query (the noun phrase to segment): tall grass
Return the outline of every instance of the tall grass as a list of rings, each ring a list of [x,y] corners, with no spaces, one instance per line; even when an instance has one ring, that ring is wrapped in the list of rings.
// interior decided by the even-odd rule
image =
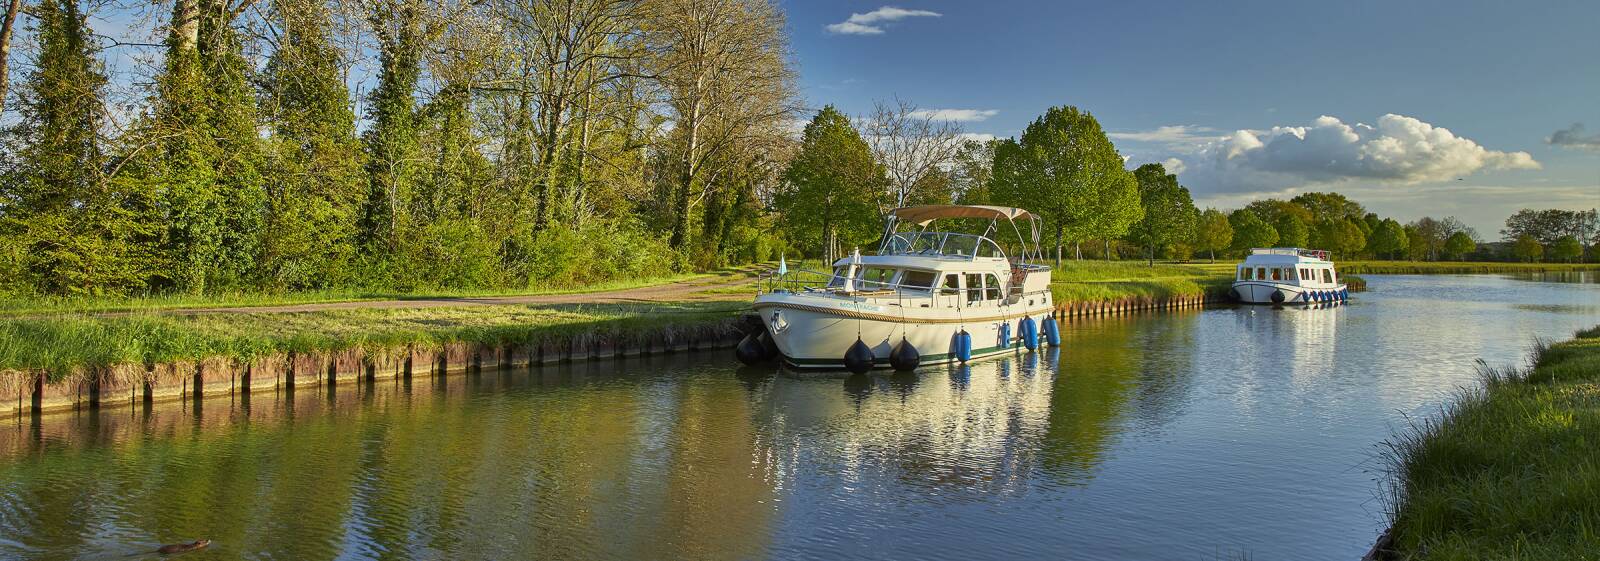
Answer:
[[[361,348],[372,350],[433,346],[456,342],[503,344],[580,333],[621,334],[671,326],[691,327],[727,320],[745,307],[741,302],[711,302],[703,303],[643,305],[523,306],[517,305],[444,308],[344,310],[300,313],[250,313],[199,315],[141,314],[111,317],[77,315],[0,321],[0,370],[44,371],[53,382],[91,368],[128,364],[164,363],[216,357],[247,360],[273,353],[327,351]]]
[[[1389,558],[1411,560],[1521,559],[1600,559],[1600,326],[1579,332],[1574,340],[1553,345],[1537,341],[1528,363],[1523,367],[1495,368],[1479,362],[1483,386],[1464,390],[1433,419],[1420,420],[1386,444],[1382,452],[1391,472],[1385,495],[1392,525]]]

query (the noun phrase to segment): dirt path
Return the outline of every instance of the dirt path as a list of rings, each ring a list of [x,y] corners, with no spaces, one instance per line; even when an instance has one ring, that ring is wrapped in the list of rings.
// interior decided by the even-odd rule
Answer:
[[[695,301],[745,298],[736,294],[704,294],[711,291],[748,285],[755,282],[758,269],[749,267],[715,276],[641,287],[608,291],[559,294],[471,297],[447,297],[335,302],[266,306],[213,307],[197,308],[177,308],[162,310],[156,313],[194,315],[240,313],[285,313],[361,309],[388,309],[542,304],[572,304]],[[103,315],[120,315],[115,312]]]

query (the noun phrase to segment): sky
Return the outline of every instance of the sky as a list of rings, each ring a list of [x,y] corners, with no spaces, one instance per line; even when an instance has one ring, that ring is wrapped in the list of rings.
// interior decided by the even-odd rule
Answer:
[[[1052,105],[1074,105],[1095,115],[1130,166],[1161,162],[1192,192],[1198,205],[1232,209],[1255,199],[1331,190],[1346,194],[1379,214],[1407,221],[1424,216],[1458,216],[1489,240],[1496,240],[1507,216],[1521,208],[1600,208],[1600,1],[1514,3],[1477,1],[1209,2],[930,1],[882,2],[783,0],[804,98],[811,109],[831,103],[850,115],[866,115],[875,100],[902,99],[960,122],[970,135],[1013,137]]]

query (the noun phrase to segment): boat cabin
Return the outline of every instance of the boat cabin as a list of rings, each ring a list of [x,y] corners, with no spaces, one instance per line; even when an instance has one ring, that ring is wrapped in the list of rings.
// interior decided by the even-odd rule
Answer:
[[[1326,251],[1295,248],[1255,248],[1237,268],[1235,281],[1252,281],[1318,288],[1330,288],[1340,285],[1340,279]]]

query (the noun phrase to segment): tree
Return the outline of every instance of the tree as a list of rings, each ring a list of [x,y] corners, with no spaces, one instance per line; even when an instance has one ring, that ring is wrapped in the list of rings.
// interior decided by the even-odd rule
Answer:
[[[1303,224],[1310,225],[1315,223],[1315,218],[1309,210],[1295,203],[1278,199],[1269,199],[1254,200],[1245,207],[1262,220],[1270,224],[1277,224],[1285,215],[1292,215],[1299,219]]]
[[[1524,235],[1531,236],[1542,245],[1551,246],[1564,236],[1572,236],[1582,244],[1587,243],[1592,245],[1600,232],[1596,210],[1582,211],[1573,211],[1557,209],[1539,210],[1521,209],[1506,220],[1506,228],[1501,231],[1506,240],[1514,240]]]
[[[1367,213],[1363,206],[1338,193],[1330,192],[1326,193],[1318,192],[1299,194],[1292,198],[1290,202],[1306,210],[1310,216],[1307,224],[1317,224],[1330,221],[1339,220],[1361,221]]]
[[[403,208],[415,189],[413,169],[419,162],[420,129],[414,97],[422,72],[423,26],[423,6],[418,0],[384,0],[371,4],[367,16],[378,46],[379,70],[376,88],[369,95],[367,117],[372,123],[363,136],[363,146],[367,155],[366,174],[368,185],[360,217],[359,232],[361,245],[373,251],[372,245],[381,245],[383,254],[390,254],[398,247]]]
[[[331,38],[332,16],[327,5],[308,0],[279,0],[274,7],[283,38],[267,64],[263,100],[264,110],[272,132],[270,163],[277,173],[268,186],[268,214],[263,239],[263,271],[272,286],[296,289],[322,287],[340,284],[349,276],[348,263],[355,253],[360,206],[368,190],[363,171],[364,160],[339,63],[339,53]]]
[[[714,186],[719,165],[734,161],[721,156],[753,138],[780,136],[779,122],[794,112],[794,74],[787,61],[788,43],[782,14],[770,0],[658,0],[652,4],[646,30],[650,50],[658,55],[652,64],[673,124],[668,150],[677,169],[673,186],[671,247],[683,249],[689,242],[694,205]]]
[[[1272,226],[1261,219],[1253,212],[1247,209],[1239,209],[1230,214],[1228,218],[1233,233],[1232,248],[1238,252],[1248,252],[1253,248],[1261,248],[1272,247],[1278,242],[1278,234]]]
[[[38,53],[20,93],[19,122],[6,133],[16,141],[15,166],[0,182],[0,201],[5,201],[0,233],[5,245],[19,248],[26,283],[35,291],[59,294],[120,294],[140,286],[151,260],[147,242],[154,234],[147,212],[154,205],[140,184],[116,180],[107,173],[107,163],[99,133],[104,117],[103,92],[106,80],[95,57],[85,17],[75,0],[42,0],[33,10]]]
[[[1168,174],[1160,163],[1149,163],[1134,170],[1143,216],[1130,230],[1130,240],[1144,247],[1147,258],[1152,266],[1157,252],[1170,245],[1186,243],[1192,240],[1198,216],[1188,189],[1180,185],[1175,175]]]
[[[1419,248],[1423,257],[1429,260],[1437,260],[1444,247],[1445,241],[1456,232],[1466,232],[1470,235],[1474,235],[1471,229],[1454,216],[1436,219],[1430,217],[1423,217],[1409,224],[1420,234],[1423,246]]]
[[[22,0],[9,0],[6,10],[0,20],[0,117],[4,116],[4,107],[9,91],[9,63],[14,26],[21,9]]]
[[[844,115],[831,105],[823,108],[805,127],[800,151],[784,171],[782,185],[774,198],[774,205],[780,212],[780,226],[792,240],[810,240],[824,257],[831,262],[842,248],[869,242],[875,234],[878,215],[878,199],[887,180],[883,170],[874,160],[869,146]]]
[[[991,196],[996,203],[1028,208],[1045,219],[1045,228],[1053,230],[1057,264],[1065,242],[1072,242],[1075,247],[1084,240],[1097,237],[1107,240],[1124,235],[1128,227],[1143,215],[1138,203],[1137,180],[1124,168],[1122,159],[1093,116],[1073,106],[1051,108],[1027,127],[1020,138],[1001,141],[995,149]]]
[[[1538,260],[1544,255],[1544,248],[1542,244],[1530,234],[1525,233],[1517,237],[1512,246],[1513,256],[1521,261],[1528,262],[1533,262]]]
[[[989,187],[992,179],[995,148],[998,141],[992,140],[988,141],[966,140],[955,154],[950,173],[955,200],[961,204],[989,204],[990,198]]]
[[[1446,241],[1444,250],[1446,255],[1454,259],[1462,259],[1476,249],[1476,242],[1468,232],[1456,232],[1449,237]]]
[[[1379,223],[1368,242],[1366,247],[1376,255],[1383,255],[1387,254],[1390,259],[1394,259],[1398,253],[1406,250],[1409,246],[1409,239],[1403,226],[1398,222],[1392,219],[1385,219]]]
[[[1576,237],[1571,235],[1567,235],[1557,239],[1555,243],[1551,245],[1549,252],[1551,259],[1567,262],[1571,262],[1583,255],[1583,247]]]
[[[1195,236],[1195,245],[1197,249],[1208,251],[1211,262],[1215,262],[1215,251],[1228,249],[1233,242],[1234,232],[1227,215],[1213,208],[1208,208],[1199,215]]]
[[[884,167],[889,183],[889,196],[885,197],[880,213],[886,215],[889,210],[911,204],[914,199],[930,199],[917,188],[930,184],[926,181],[929,176],[941,173],[941,168],[947,166],[962,147],[960,126],[953,122],[937,120],[934,112],[920,110],[913,104],[897,98],[892,104],[880,101],[875,103],[872,115],[865,124],[865,134],[877,160]]]
[[[1337,255],[1353,254],[1364,248],[1367,244],[1365,237],[1360,229],[1353,221],[1345,219],[1321,223],[1317,229],[1317,237],[1320,242],[1319,247],[1333,252]]]
[[[1273,225],[1279,235],[1278,244],[1287,247],[1306,247],[1309,243],[1309,231],[1306,223],[1293,213],[1286,213],[1279,216]]]

